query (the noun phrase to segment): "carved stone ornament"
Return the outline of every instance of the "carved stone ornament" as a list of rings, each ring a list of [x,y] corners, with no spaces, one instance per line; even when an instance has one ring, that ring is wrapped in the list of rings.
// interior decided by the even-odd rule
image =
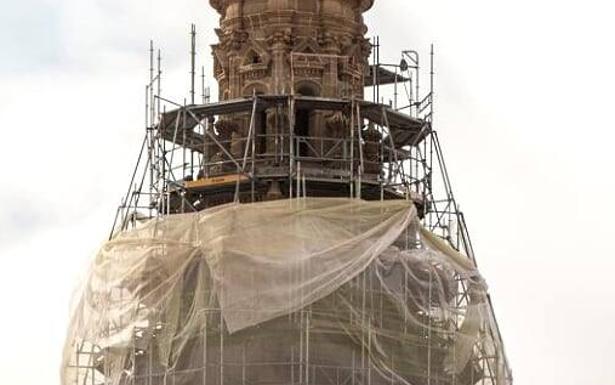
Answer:
[[[349,119],[345,115],[340,112],[337,112],[326,118],[326,128],[328,133],[331,137],[340,138],[347,136],[349,124]]]
[[[224,120],[219,120],[215,125],[216,130],[219,136],[221,141],[227,141],[231,140],[233,132],[238,131],[238,124],[230,120]]]

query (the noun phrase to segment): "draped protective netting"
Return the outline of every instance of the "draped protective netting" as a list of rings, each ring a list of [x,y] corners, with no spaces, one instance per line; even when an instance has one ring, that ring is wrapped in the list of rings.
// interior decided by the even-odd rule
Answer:
[[[234,384],[475,384],[489,372],[493,383],[505,384],[501,347],[494,338],[484,282],[471,261],[421,226],[412,202],[400,200],[377,202],[331,198],[310,198],[247,204],[224,205],[197,213],[168,216],[143,223],[140,227],[119,234],[101,247],[75,302],[65,348],[62,384],[195,384],[214,385]]]

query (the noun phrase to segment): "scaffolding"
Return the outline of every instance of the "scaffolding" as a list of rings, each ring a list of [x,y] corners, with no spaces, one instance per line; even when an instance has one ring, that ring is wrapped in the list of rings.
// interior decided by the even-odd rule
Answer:
[[[422,90],[420,80],[424,70],[417,51],[402,51],[399,64],[381,63],[379,38],[372,39],[372,57],[368,73],[356,73],[347,57],[300,53],[293,54],[292,68],[304,62],[335,62],[363,87],[372,100],[349,98],[334,99],[295,93],[280,95],[254,94],[246,98],[210,102],[202,69],[201,103],[196,103],[195,27],[191,31],[190,103],[174,101],[161,94],[162,71],[160,51],[150,44],[149,81],[145,88],[145,131],[138,157],[129,185],[115,216],[109,239],[150,219],[200,211],[229,202],[249,203],[284,198],[300,200],[309,197],[343,197],[377,201],[401,199],[413,201],[422,225],[477,265],[465,218],[455,199],[434,122],[434,51],[432,46],[429,56],[427,92]],[[149,334],[163,333],[164,324],[134,326],[135,345],[119,383],[146,385],[195,383],[223,385],[228,384],[256,385],[251,379],[254,371],[284,372],[285,383],[306,385],[453,384],[509,385],[512,379],[490,297],[486,294],[486,319],[480,326],[480,337],[472,348],[470,364],[452,375],[445,370],[440,352],[461,329],[472,300],[472,284],[463,275],[453,275],[454,316],[446,318],[447,324],[440,324],[432,306],[415,312],[424,327],[412,333],[420,338],[414,342],[413,361],[403,364],[416,365],[421,375],[412,377],[382,373],[371,361],[373,345],[369,342],[376,327],[385,328],[386,320],[398,316],[387,302],[387,288],[377,283],[375,267],[370,267],[343,287],[352,305],[342,317],[359,343],[360,349],[352,352],[349,362],[330,365],[314,356],[328,357],[336,346],[322,343],[322,330],[314,327],[325,322],[341,298],[326,299],[264,325],[253,337],[256,345],[246,344],[244,335],[229,334],[225,328],[220,305],[214,300],[208,305],[201,333],[188,342],[187,353],[201,357],[201,364],[164,368],[157,363],[161,353],[151,346],[140,346],[139,341]],[[109,350],[81,340],[77,346],[71,365],[75,370],[74,384],[112,384]],[[403,295],[407,302],[432,303],[432,281],[439,272],[437,264],[424,267],[426,292],[411,283],[414,272],[402,269]],[[333,130],[321,130],[319,135],[309,134],[298,128],[307,111],[326,117]],[[282,329],[289,340],[275,341],[288,349],[283,360],[259,355],[259,350],[280,336]],[[245,122],[246,130],[228,129],[228,117]],[[395,326],[406,332],[407,323],[402,320]],[[392,362],[387,364],[403,373],[403,366]],[[262,129],[273,121],[273,133]],[[392,98],[387,104],[384,99],[388,94]],[[397,358],[403,361],[402,348]],[[212,293],[200,293],[210,299]]]

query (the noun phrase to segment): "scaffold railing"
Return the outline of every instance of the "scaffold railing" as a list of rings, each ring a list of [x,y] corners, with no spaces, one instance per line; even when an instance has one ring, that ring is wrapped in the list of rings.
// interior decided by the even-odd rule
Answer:
[[[373,101],[350,99],[333,100],[299,95],[254,95],[242,99],[195,105],[175,102],[161,95],[162,72],[160,54],[156,58],[152,44],[150,51],[150,81],[146,88],[146,130],[136,165],[129,186],[118,210],[110,237],[149,219],[179,213],[202,211],[202,196],[207,190],[214,194],[230,194],[235,202],[258,202],[260,182],[278,179],[284,182],[286,199],[306,198],[321,183],[338,183],[340,193],[348,197],[376,200],[407,199],[415,202],[423,225],[477,265],[464,214],[459,209],[452,189],[439,138],[434,128],[434,55],[432,46],[430,57],[428,92],[421,94],[419,53],[403,50],[399,64],[380,63],[380,40],[373,39],[371,75],[363,79],[367,95],[372,94]],[[488,321],[479,326],[482,337],[473,348],[473,370],[468,384],[507,385],[512,383],[512,377],[488,293]],[[292,374],[291,383],[351,385],[369,366],[329,367],[314,363],[306,364],[307,350],[302,346],[290,362],[268,362],[273,366],[286,367]],[[76,384],[107,384],[104,368],[104,351],[84,343],[77,350],[74,364],[80,374]],[[336,118],[331,124],[344,127],[335,134],[301,134],[296,131],[297,109],[307,107]],[[202,366],[173,370],[173,377],[197,370],[224,378],[223,370],[237,371],[244,378],[251,368],[265,363],[226,362],[221,358],[218,362],[205,360]],[[138,375],[130,377],[133,384],[151,385],[174,380],[154,365],[145,349],[136,349],[132,354],[148,356],[146,360],[133,359],[147,366]],[[448,325],[454,333],[461,328],[472,293],[465,278],[457,276],[456,304],[459,314],[454,325]],[[211,343],[210,337],[224,349],[224,332],[219,309],[213,307],[207,317],[217,323],[218,337],[212,337],[212,330],[203,331],[201,344]],[[313,309],[309,308],[293,315],[303,345],[309,341],[309,322]],[[222,132],[222,122],[228,118],[244,120],[246,129]],[[429,385],[456,384],[454,379],[432,378],[429,366],[421,382]],[[435,319],[429,318],[424,330],[425,348],[431,348]],[[272,133],[262,131],[267,114],[285,117],[276,121],[276,131]],[[324,59],[311,55],[297,53],[297,62]],[[149,325],[135,331],[135,338],[151,329]],[[369,286],[363,281],[361,291],[371,295]],[[328,377],[327,382],[315,381],[318,376]],[[391,384],[400,384],[399,379],[391,378]],[[390,95],[390,102],[383,102]]]

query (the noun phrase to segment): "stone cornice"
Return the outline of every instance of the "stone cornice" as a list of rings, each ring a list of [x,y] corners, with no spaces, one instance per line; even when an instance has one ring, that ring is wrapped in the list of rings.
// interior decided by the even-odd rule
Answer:
[[[210,0],[209,2],[211,7],[213,7],[218,13],[223,14],[224,12],[225,0]]]
[[[219,14],[224,15],[224,12],[227,5],[231,0],[209,0],[210,6],[214,8]],[[357,1],[361,12],[365,12],[372,8],[376,0],[350,0],[353,1]]]

